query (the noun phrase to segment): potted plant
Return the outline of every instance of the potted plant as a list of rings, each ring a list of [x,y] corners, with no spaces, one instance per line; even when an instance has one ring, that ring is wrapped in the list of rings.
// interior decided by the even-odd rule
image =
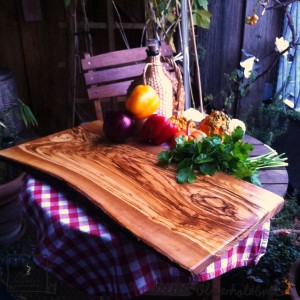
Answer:
[[[0,244],[8,244],[19,238],[23,233],[25,228],[25,224],[22,218],[22,209],[18,198],[22,188],[24,173],[12,165],[6,162],[0,161]],[[13,129],[14,127],[9,114],[10,112],[8,108],[0,112],[0,149],[10,147],[21,141],[22,139]],[[20,113],[26,127],[38,125],[36,119],[27,105],[25,105],[22,101],[18,99],[20,106]]]

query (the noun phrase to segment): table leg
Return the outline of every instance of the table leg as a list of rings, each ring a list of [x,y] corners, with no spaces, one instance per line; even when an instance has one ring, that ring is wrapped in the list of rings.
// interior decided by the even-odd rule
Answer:
[[[218,277],[214,277],[216,278],[212,279],[212,296],[211,300],[220,300],[221,286],[221,278],[220,276]]]

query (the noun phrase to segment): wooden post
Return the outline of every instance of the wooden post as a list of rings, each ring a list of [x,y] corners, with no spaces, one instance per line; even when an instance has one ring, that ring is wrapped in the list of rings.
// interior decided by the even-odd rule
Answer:
[[[185,107],[186,109],[191,107],[190,98],[190,80],[189,75],[190,77],[189,58],[188,36],[188,13],[187,0],[182,0],[181,3],[181,11],[182,17],[181,21],[182,25],[182,36],[183,64],[183,76],[185,95]]]
[[[113,9],[112,0],[107,0],[107,24],[109,43],[109,51],[114,51],[115,49],[115,41],[114,26]]]

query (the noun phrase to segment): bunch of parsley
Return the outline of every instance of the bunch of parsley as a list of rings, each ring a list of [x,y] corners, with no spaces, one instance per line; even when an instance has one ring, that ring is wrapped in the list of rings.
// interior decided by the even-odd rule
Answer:
[[[192,183],[197,179],[196,172],[197,171],[205,175],[214,175],[216,172],[221,171],[259,186],[261,185],[259,178],[259,169],[270,167],[286,166],[287,164],[274,150],[270,153],[253,158],[249,157],[250,152],[254,149],[253,145],[243,141],[244,133],[241,127],[237,127],[231,135],[225,135],[223,139],[221,135],[215,135],[198,140],[193,140],[185,141],[183,136],[176,139],[176,146],[174,149],[160,152],[158,155],[159,162],[165,166],[173,162],[177,164],[177,174],[176,178],[179,183],[187,182]]]

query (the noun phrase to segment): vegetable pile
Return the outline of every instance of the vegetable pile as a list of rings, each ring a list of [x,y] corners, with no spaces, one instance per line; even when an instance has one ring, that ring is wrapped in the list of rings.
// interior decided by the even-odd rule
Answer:
[[[196,172],[205,175],[214,175],[216,172],[221,171],[259,186],[261,185],[259,178],[259,170],[265,168],[287,166],[286,158],[281,157],[285,154],[278,155],[274,149],[269,153],[256,157],[249,157],[250,152],[254,149],[252,144],[241,141],[244,136],[244,132],[241,127],[237,127],[231,134],[220,135],[216,134],[195,140],[186,140],[181,136],[176,139],[176,146],[171,150],[163,151],[158,154],[158,159],[161,165],[168,165],[173,162],[177,164],[177,173],[176,178],[178,183],[193,183],[197,178]]]
[[[193,183],[197,178],[197,173],[210,176],[219,171],[224,172],[251,183],[260,186],[259,175],[259,170],[265,168],[287,166],[287,158],[283,158],[284,153],[279,156],[274,149],[266,154],[255,157],[249,157],[250,152],[254,149],[253,145],[242,140],[246,130],[245,124],[241,120],[231,119],[224,112],[215,110],[208,115],[204,115],[197,111],[199,123],[197,126],[191,119],[187,119],[184,114],[177,114],[169,118],[155,112],[161,103],[156,91],[150,86],[144,85],[137,85],[125,102],[126,112],[114,112],[108,111],[103,126],[104,132],[108,138],[116,142],[126,142],[126,139],[138,134],[144,142],[156,145],[167,143],[171,150],[159,152],[158,159],[161,165],[177,164],[177,173],[176,178],[178,183]],[[140,130],[136,131],[136,120],[142,121]]]

